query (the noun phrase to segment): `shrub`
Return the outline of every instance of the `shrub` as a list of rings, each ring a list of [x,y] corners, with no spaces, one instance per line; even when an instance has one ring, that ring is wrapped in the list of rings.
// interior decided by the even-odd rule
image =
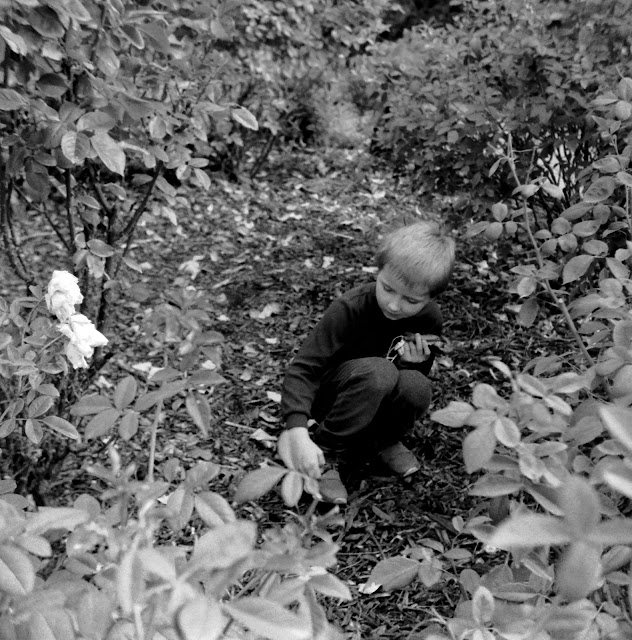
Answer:
[[[617,17],[628,3],[615,0],[604,3],[582,2],[561,6],[543,2],[525,3],[506,0],[496,3],[461,3],[465,10],[450,24],[440,27],[424,24],[407,31],[397,43],[380,43],[371,50],[375,80],[381,87],[384,112],[374,134],[373,149],[391,159],[399,170],[416,176],[416,185],[426,191],[462,189],[490,198],[499,193],[509,195],[512,181],[506,181],[504,172],[489,174],[490,161],[511,135],[520,153],[514,161],[522,172],[562,185],[567,203],[577,198],[577,172],[600,154],[604,146],[592,121],[585,118],[585,109],[599,87],[611,82],[628,68],[629,34],[625,34]],[[593,30],[589,25],[600,24]]]

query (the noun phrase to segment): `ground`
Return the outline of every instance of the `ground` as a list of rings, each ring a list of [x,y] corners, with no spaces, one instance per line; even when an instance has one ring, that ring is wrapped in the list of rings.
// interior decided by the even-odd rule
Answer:
[[[496,357],[517,368],[542,352],[542,335],[518,327],[511,307],[517,301],[506,291],[509,279],[492,246],[464,237],[466,220],[458,198],[418,199],[402,180],[374,168],[361,151],[337,151],[276,156],[252,184],[216,180],[208,193],[191,194],[191,209],[176,212],[178,222],[147,220],[137,235],[131,256],[146,268],[128,296],[122,299],[107,333],[114,353],[95,383],[104,388],[129,373],[144,380],[143,366],[163,367],[165,355],[181,344],[166,342],[163,325],[151,340],[141,338],[148,325],[148,310],[175,303],[184,315],[200,308],[205,312],[204,329],[223,335],[222,350],[208,350],[227,382],[217,386],[211,399],[211,428],[206,438],[193,424],[181,405],[169,407],[157,442],[158,467],[177,457],[186,469],[200,459],[217,461],[225,469],[214,489],[229,498],[241,476],[275,455],[273,439],[280,433],[279,392],[285,365],[332,298],[350,287],[374,279],[373,250],[380,235],[393,224],[429,215],[442,219],[453,228],[459,244],[459,256],[452,286],[439,300],[444,312],[447,348],[433,370],[435,394],[431,411],[445,406],[451,399],[468,400],[474,382],[490,382],[503,389],[488,359]],[[466,550],[463,558],[455,557],[450,574],[494,560],[473,537],[458,533],[459,517],[483,508],[466,491],[475,479],[464,473],[460,445],[465,432],[444,428],[425,417],[407,442],[423,461],[423,469],[406,484],[374,468],[354,483],[350,504],[342,510],[344,525],[336,535],[341,548],[334,573],[348,583],[355,597],[349,602],[327,602],[328,616],[352,638],[415,638],[435,611],[450,614],[460,596],[458,583],[448,575],[436,587],[427,588],[417,581],[404,590],[366,595],[358,591],[377,562],[423,544]],[[262,527],[283,522],[290,517],[279,495],[272,493],[259,503],[242,506],[242,514],[257,519]],[[103,447],[91,445],[68,458],[65,470],[50,483],[50,490],[77,485],[77,467],[104,456]],[[141,434],[120,448],[124,456],[144,464],[147,436]],[[195,301],[186,307],[187,290]],[[195,532],[184,529],[183,540]]]

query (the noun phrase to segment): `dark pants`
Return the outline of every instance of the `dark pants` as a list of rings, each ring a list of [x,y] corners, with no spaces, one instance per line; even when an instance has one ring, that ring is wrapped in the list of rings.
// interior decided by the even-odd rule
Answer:
[[[413,427],[415,419],[423,414],[428,408],[432,398],[432,386],[426,376],[416,370],[398,370],[394,364],[385,358],[369,357],[344,362],[336,369],[326,376],[322,382],[312,407],[312,416],[319,423],[314,432],[314,440],[317,444],[333,451],[339,451],[381,449],[400,440],[403,434]]]

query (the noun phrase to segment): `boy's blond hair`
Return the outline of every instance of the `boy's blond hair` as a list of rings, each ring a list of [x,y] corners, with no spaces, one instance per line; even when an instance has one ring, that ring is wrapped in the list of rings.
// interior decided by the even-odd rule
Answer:
[[[439,222],[421,221],[397,229],[386,235],[383,239],[376,255],[377,266],[380,270],[388,265],[407,286],[414,288],[424,284],[433,297],[446,289],[454,267],[455,257],[455,240],[447,235]]]

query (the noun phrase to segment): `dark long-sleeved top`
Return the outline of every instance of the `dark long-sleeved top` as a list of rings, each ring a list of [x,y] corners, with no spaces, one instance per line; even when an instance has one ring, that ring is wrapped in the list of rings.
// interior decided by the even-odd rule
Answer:
[[[375,283],[355,287],[332,302],[304,342],[288,367],[282,387],[281,412],[288,428],[307,426],[313,402],[321,380],[332,369],[349,360],[368,357],[386,357],[397,341],[397,337],[409,333],[440,335],[443,322],[441,311],[435,301],[430,301],[417,315],[399,320],[389,320],[383,314],[377,302]],[[414,368],[427,375],[433,363],[433,356],[423,363],[395,363],[398,368]]]

